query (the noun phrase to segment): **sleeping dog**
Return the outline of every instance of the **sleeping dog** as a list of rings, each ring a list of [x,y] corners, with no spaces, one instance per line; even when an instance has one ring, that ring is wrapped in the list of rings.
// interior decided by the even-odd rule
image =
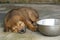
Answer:
[[[21,7],[13,9],[6,14],[4,22],[4,32],[6,32],[10,31],[15,32],[24,33],[26,31],[26,27],[32,31],[36,31],[37,27],[35,26],[34,25],[34,24],[37,20],[38,22],[39,16],[36,10],[30,7]]]

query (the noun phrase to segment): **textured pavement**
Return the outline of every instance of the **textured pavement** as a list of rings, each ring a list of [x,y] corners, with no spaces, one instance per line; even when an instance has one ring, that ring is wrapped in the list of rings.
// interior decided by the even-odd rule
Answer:
[[[6,32],[3,32],[3,26],[4,28],[3,24],[3,20],[5,15],[5,12],[6,14],[8,10],[4,11],[0,11],[0,40],[60,40],[60,36],[52,37],[45,36],[37,32],[33,32],[27,29],[27,32],[23,34],[16,33],[8,32],[4,33]],[[26,6],[31,7],[37,10],[39,14],[40,18],[40,19],[49,18],[60,18],[60,5],[47,5],[49,4],[45,5],[47,4],[43,5],[39,4],[41,5],[37,4],[22,4],[24,5],[20,4],[22,5],[18,4],[14,6]],[[1,6],[1,5],[0,4],[0,6]]]

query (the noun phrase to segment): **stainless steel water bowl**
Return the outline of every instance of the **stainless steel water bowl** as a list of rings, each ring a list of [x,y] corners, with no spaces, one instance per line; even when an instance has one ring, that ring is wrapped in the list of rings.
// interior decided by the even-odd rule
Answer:
[[[45,35],[51,36],[55,36],[60,35],[60,19],[44,19],[37,21],[37,24],[40,26],[38,28],[39,32],[40,32]]]

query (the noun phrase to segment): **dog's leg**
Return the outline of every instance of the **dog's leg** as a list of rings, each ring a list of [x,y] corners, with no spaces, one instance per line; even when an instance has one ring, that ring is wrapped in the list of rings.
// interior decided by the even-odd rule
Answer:
[[[37,27],[32,24],[31,21],[27,20],[26,21],[25,23],[29,29],[33,31],[36,31]]]
[[[7,23],[5,23],[4,26],[4,32],[9,32],[9,27]]]
[[[9,32],[9,28],[7,27],[5,27],[4,30],[4,32]]]

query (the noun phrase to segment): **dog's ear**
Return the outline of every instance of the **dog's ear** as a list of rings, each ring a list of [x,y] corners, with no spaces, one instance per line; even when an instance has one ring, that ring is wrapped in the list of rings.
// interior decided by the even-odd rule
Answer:
[[[37,21],[39,17],[38,13],[34,11],[27,13],[29,14],[29,18],[33,21]]]

